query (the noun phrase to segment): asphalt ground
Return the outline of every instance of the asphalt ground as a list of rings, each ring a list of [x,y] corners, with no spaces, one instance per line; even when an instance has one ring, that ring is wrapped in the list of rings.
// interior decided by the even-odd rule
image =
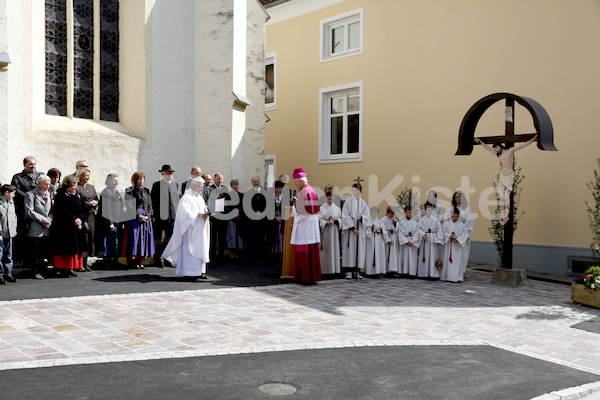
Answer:
[[[487,346],[393,346],[311,350],[173,359],[2,371],[0,377],[3,383],[0,397],[7,399],[261,399],[280,397],[295,399],[380,399],[509,400],[530,399],[545,393],[598,380],[599,376]],[[258,387],[269,383],[282,383],[293,386],[298,391],[288,396],[275,396],[263,393]]]

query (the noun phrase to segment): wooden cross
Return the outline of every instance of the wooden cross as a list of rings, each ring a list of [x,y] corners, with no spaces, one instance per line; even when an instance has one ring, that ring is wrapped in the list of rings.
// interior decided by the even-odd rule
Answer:
[[[549,115],[541,105],[532,99],[508,93],[497,93],[482,98],[471,107],[463,119],[459,133],[459,145],[456,155],[470,155],[474,145],[474,135],[477,124],[485,111],[498,101],[505,99],[505,134],[500,136],[479,137],[484,144],[493,145],[497,143],[504,143],[505,148],[512,148],[516,142],[525,142],[538,135],[537,147],[542,150],[556,151],[553,141],[553,128]],[[504,227],[503,255],[502,266],[508,269],[512,269],[514,220],[513,215],[513,193],[511,190],[508,220]],[[515,101],[528,110],[531,114],[536,132],[516,135],[514,130],[515,112]]]

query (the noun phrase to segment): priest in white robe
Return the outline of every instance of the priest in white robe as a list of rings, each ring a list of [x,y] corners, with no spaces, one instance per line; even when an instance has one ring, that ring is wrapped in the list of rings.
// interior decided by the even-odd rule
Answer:
[[[444,250],[442,260],[442,269],[440,272],[440,280],[444,281],[461,282],[464,280],[463,259],[464,246],[468,239],[468,230],[465,224],[459,220],[460,213],[458,209],[455,209],[451,215],[451,220],[446,221],[442,227],[442,231],[444,246]]]
[[[433,205],[428,202],[425,205],[426,215],[419,220],[419,226],[422,242],[418,259],[417,272],[417,277],[430,278],[439,278],[439,271],[436,264],[440,257],[439,247],[442,243],[441,236],[441,226],[439,221],[433,215]]]
[[[378,275],[386,273],[385,256],[385,248],[384,235],[380,220],[377,218],[379,210],[376,206],[370,208],[370,214],[368,222],[365,219],[365,233],[366,239],[365,262],[365,276],[373,278],[378,276]]]
[[[364,270],[365,260],[365,244],[364,223],[369,217],[369,210],[367,204],[360,196],[361,188],[360,184],[356,183],[352,187],[352,196],[347,199],[344,204],[342,210],[342,268],[354,268],[358,267],[359,270]],[[352,279],[352,272],[347,270],[345,278]],[[358,261],[357,258],[357,245],[358,247]]]
[[[321,270],[322,274],[337,274],[341,273],[340,255],[340,242],[339,235],[342,212],[340,208],[333,203],[333,194],[331,191],[326,193],[326,203],[322,205],[320,209],[319,220],[321,231],[321,241],[320,254]]]
[[[172,237],[164,251],[163,257],[176,267],[175,274],[198,279],[206,279],[206,265],[209,261],[210,229],[208,210],[202,195],[205,180],[199,176],[190,181],[190,186],[179,201],[176,216],[174,228]]]
[[[398,223],[398,243],[399,273],[406,275],[415,276],[417,275],[418,256],[418,250],[421,243],[421,235],[418,222],[412,218],[412,207],[407,205],[404,209],[405,214],[405,218]]]

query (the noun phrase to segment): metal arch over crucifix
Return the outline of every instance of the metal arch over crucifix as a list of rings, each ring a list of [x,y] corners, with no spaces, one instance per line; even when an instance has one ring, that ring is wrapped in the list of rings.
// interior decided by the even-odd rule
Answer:
[[[557,151],[553,141],[553,128],[549,115],[541,105],[532,99],[508,93],[495,93],[481,99],[472,106],[466,114],[462,121],[459,133],[457,155],[471,155],[474,145],[478,144],[495,146],[504,143],[504,149],[512,149],[517,142],[531,142],[537,135],[537,147],[542,150],[549,151]],[[482,137],[475,139],[475,129],[482,115],[494,104],[503,99],[505,100],[505,135]],[[512,269],[513,231],[513,202],[512,181],[508,181],[510,188],[509,204],[507,208],[508,212],[505,216],[504,231],[503,256],[502,264],[503,268]],[[515,102],[527,109],[531,115],[536,132],[516,135],[514,129],[515,119]],[[502,191],[499,195],[502,202],[503,196]],[[504,177],[501,171],[500,178]],[[501,204],[501,213],[504,211]],[[514,158],[512,167],[514,171]],[[526,143],[521,144],[522,148]]]

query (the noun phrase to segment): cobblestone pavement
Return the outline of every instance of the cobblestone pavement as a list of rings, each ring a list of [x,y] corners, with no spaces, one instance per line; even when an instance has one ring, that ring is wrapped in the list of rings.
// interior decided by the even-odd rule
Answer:
[[[526,286],[514,289],[489,284],[491,274],[469,270],[464,283],[457,284],[444,282],[407,279],[364,279],[360,281],[336,280],[320,282],[317,286],[279,285],[248,288],[231,288],[6,301],[0,302],[0,369],[13,369],[107,362],[293,350],[362,346],[415,345],[488,345],[600,375],[600,335],[570,326],[600,316],[600,311],[571,303],[569,286],[529,280]]]

